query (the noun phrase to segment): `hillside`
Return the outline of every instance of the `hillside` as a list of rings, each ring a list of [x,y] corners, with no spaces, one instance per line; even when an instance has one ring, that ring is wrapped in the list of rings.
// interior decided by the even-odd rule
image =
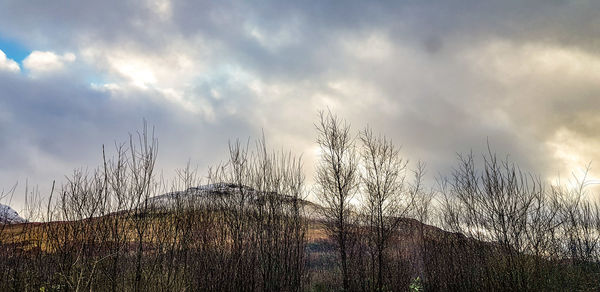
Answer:
[[[170,209],[195,207],[193,208],[212,207],[219,206],[224,204],[227,205],[233,201],[239,202],[243,193],[248,208],[255,208],[260,205],[265,203],[265,195],[248,186],[238,186],[234,184],[222,183],[214,183],[195,187],[191,187],[186,190],[170,192],[149,198],[147,203],[153,208],[159,209],[163,208]],[[290,196],[272,193],[277,201],[285,205],[297,203],[302,207],[303,215],[310,219],[319,219],[322,212],[323,207],[317,204],[301,198],[296,199]]]
[[[6,224],[23,223],[27,221],[21,217],[16,211],[9,206],[1,204],[0,205],[0,224]]]
[[[147,271],[163,270],[166,274],[177,271],[195,279],[196,283],[180,282],[199,287],[226,286],[240,273],[260,273],[253,276],[264,277],[260,272],[266,267],[257,264],[281,254],[282,262],[267,262],[276,266],[287,264],[288,259],[298,255],[308,281],[315,289],[336,290],[335,275],[339,268],[338,255],[335,242],[328,235],[326,223],[318,214],[325,209],[315,203],[278,195],[270,203],[285,211],[294,202],[306,209],[302,217],[305,225],[296,225],[285,216],[256,217],[266,206],[259,193],[251,188],[224,184],[212,184],[164,194],[149,198],[146,211],[124,210],[82,220],[29,223],[12,216],[5,225],[0,230],[0,254],[5,258],[0,264],[9,270],[17,262],[25,274],[38,266],[49,267],[38,276],[39,286],[49,279],[63,284],[63,279],[53,279],[55,274],[77,271],[83,275],[98,277],[98,285],[123,278],[123,287],[130,287],[127,281],[132,281],[137,262]],[[432,290],[482,290],[490,285],[494,291],[500,284],[477,281],[481,277],[493,275],[497,280],[512,277],[508,271],[516,269],[530,269],[543,279],[546,274],[564,274],[573,277],[569,265],[560,260],[552,261],[504,250],[494,243],[479,241],[408,218],[402,218],[385,254],[387,265],[385,277],[393,280],[394,287],[406,287],[417,277],[426,281]],[[363,268],[372,261],[368,247],[368,229],[361,225],[351,226],[353,236],[350,251],[353,279],[367,279],[371,276]],[[229,203],[243,193],[248,196],[247,205],[239,210]],[[149,278],[151,273],[141,275],[143,281],[175,284],[176,278],[169,280]],[[596,274],[591,272],[577,276],[582,285],[587,285]],[[236,257],[236,236],[241,236],[240,256]],[[295,242],[292,235],[304,236],[305,240]],[[149,287],[148,290],[161,290],[166,288]],[[238,211],[246,214],[231,218]],[[95,269],[101,269],[104,273],[96,275]],[[300,253],[289,253],[300,247]],[[71,278],[78,279],[77,274],[69,274]]]

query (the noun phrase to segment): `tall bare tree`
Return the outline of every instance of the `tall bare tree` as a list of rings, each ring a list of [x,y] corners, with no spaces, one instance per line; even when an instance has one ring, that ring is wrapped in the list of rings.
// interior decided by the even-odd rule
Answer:
[[[350,247],[350,237],[353,217],[351,201],[359,188],[360,176],[358,170],[358,156],[355,147],[355,139],[351,133],[349,124],[340,119],[330,112],[319,112],[319,121],[316,125],[318,133],[317,142],[321,151],[320,161],[317,166],[316,181],[318,186],[317,197],[324,207],[322,216],[328,220],[327,231],[336,241],[342,267],[343,287],[346,291],[350,289],[350,273],[348,263],[348,254]]]
[[[369,243],[372,256],[372,280],[376,285],[376,291],[383,291],[384,254],[392,237],[397,230],[402,218],[407,212],[413,201],[414,195],[420,187],[420,181],[416,184],[417,188],[413,193],[405,185],[407,161],[400,156],[399,148],[395,146],[391,140],[384,136],[373,134],[372,130],[368,127],[360,133],[360,139],[362,143],[361,153],[362,161],[362,179],[364,190],[363,206],[366,217],[366,223],[369,229]],[[376,279],[373,274],[377,274]]]

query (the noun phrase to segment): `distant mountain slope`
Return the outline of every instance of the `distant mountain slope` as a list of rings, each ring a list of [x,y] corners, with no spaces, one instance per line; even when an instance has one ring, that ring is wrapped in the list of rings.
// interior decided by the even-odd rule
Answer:
[[[0,205],[0,224],[9,224],[22,223],[26,222],[26,220],[19,216],[19,214],[13,209],[9,206],[1,204]]]
[[[176,191],[167,193],[149,198],[148,202],[149,206],[156,208],[171,208],[195,206],[208,206],[212,204],[214,206],[232,199],[239,200],[239,195],[244,192],[248,206],[258,206],[265,198],[265,192],[259,192],[252,188],[247,186],[240,187],[234,184],[222,183],[216,183],[195,187],[191,187],[183,191]],[[298,199],[298,203],[303,207],[305,216],[315,219],[319,217],[321,206],[303,199]],[[278,195],[277,197],[282,203],[289,204],[293,204],[294,198],[287,195]]]

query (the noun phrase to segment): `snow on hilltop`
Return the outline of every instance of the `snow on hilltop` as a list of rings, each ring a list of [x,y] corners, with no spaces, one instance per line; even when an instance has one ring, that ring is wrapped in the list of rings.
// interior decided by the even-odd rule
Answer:
[[[263,194],[247,186],[240,186],[229,183],[214,183],[195,187],[191,187],[184,191],[178,191],[162,194],[148,199],[148,203],[150,207],[159,208],[183,208],[195,206],[208,206],[212,204],[223,202],[235,198],[242,191],[248,195],[248,206],[256,206],[261,204],[261,198]],[[298,203],[303,207],[304,215],[311,218],[318,217],[319,212],[322,207],[318,205],[300,198]],[[293,198],[286,195],[282,195],[278,198],[284,202],[290,204],[293,202]]]
[[[0,224],[7,224],[22,223],[26,222],[26,220],[19,216],[19,214],[13,209],[9,206],[1,204],[0,205]]]
[[[177,191],[164,194],[150,198],[147,202],[153,207],[175,207],[179,204],[199,203],[206,204],[212,201],[218,200],[220,195],[236,193],[236,186],[232,184],[223,184],[215,183],[217,184],[212,184],[189,188],[184,191]]]

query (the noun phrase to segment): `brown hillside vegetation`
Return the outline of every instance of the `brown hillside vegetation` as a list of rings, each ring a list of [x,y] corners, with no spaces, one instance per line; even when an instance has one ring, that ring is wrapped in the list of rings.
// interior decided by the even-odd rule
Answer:
[[[2,232],[2,257],[5,264],[19,262],[24,268],[31,269],[30,264],[40,265],[45,273],[45,277],[66,276],[61,269],[61,262],[71,260],[71,268],[85,268],[81,264],[85,263],[90,264],[87,277],[98,277],[98,284],[106,281],[98,272],[105,269],[112,250],[116,244],[120,245],[118,251],[120,257],[118,270],[122,271],[131,261],[126,259],[133,259],[138,249],[134,220],[125,213],[120,213],[77,221],[67,221],[43,223],[27,223],[7,225]],[[436,227],[423,224],[413,219],[403,219],[394,241],[394,248],[390,250],[387,261],[394,262],[389,276],[396,278],[398,285],[408,285],[408,280],[423,274],[428,267],[426,251],[427,244],[434,246],[447,245],[450,241],[458,244],[468,240],[463,236],[446,232]],[[233,241],[227,238],[218,243],[215,232],[222,230],[223,226],[208,225],[196,226],[188,225],[189,230],[187,238],[203,238],[203,242],[185,242],[185,238],[177,235],[176,228],[169,228],[172,224],[179,225],[177,215],[166,212],[157,212],[148,216],[147,231],[142,242],[144,257],[150,259],[145,265],[153,265],[153,259],[162,263],[161,257],[168,257],[167,249],[172,253],[181,253],[183,245],[187,245],[187,252],[210,249],[224,253],[231,252]],[[334,289],[334,283],[328,283],[334,275],[336,267],[335,243],[327,235],[325,224],[322,220],[308,220],[307,225],[306,238],[307,276],[318,285]],[[104,232],[107,224],[111,225],[118,224],[123,227],[118,231],[124,240],[120,243]],[[223,224],[222,214],[213,213],[212,223]],[[145,278],[146,283],[162,283],[161,278],[153,279]],[[29,282],[20,287],[35,287],[36,282]],[[201,216],[206,218],[204,214],[192,215],[190,212],[189,217]],[[182,264],[175,259],[171,259],[174,265]],[[161,269],[165,262],[151,269]],[[491,245],[481,244],[481,246],[489,249]],[[204,239],[212,237],[212,244]],[[357,247],[355,252],[366,252]],[[360,228],[362,233],[366,233],[365,228]],[[17,267],[7,269],[14,272]],[[104,289],[100,284],[94,287]],[[57,236],[58,232],[66,236]],[[72,257],[81,257],[73,261]],[[205,210],[196,212],[210,212]]]
[[[4,289],[43,287],[52,282],[64,282],[65,286],[53,285],[57,289],[72,289],[66,281],[68,276],[89,281],[86,285],[102,290],[110,290],[105,284],[115,281],[103,274],[110,272],[111,252],[120,254],[116,259],[119,282],[118,287],[130,287],[128,281],[134,280],[133,274],[127,280],[127,272],[133,273],[133,264],[140,244],[136,239],[135,222],[128,211],[79,221],[39,223],[27,223],[8,225],[2,230],[2,263],[6,269],[5,277],[10,277],[26,271],[37,271],[41,273],[16,287],[5,284],[14,283],[18,278],[4,278]],[[507,256],[498,244],[483,242],[421,223],[414,219],[403,218],[386,255],[387,270],[384,276],[394,285],[386,289],[394,290],[407,288],[413,279],[419,277],[431,284],[429,289],[453,290],[462,287],[480,287],[482,283],[472,278],[474,274],[491,277],[499,283],[484,283],[496,290],[499,286],[509,267],[505,261]],[[187,234],[179,233],[177,226],[182,224],[180,215],[164,212],[158,212],[147,216],[146,233],[142,242],[143,269],[148,273],[143,279],[145,289],[152,290],[174,289],[175,281],[190,281],[179,278],[203,265],[204,276],[216,277],[210,281],[219,281],[227,271],[225,266],[215,260],[224,261],[223,255],[232,254],[234,241],[226,238],[219,239],[217,234],[227,227],[213,224],[224,224],[222,212],[217,210],[207,224],[187,223]],[[304,281],[310,282],[313,288],[336,290],[335,277],[337,267],[335,242],[327,236],[326,222],[317,219],[307,220],[305,255],[306,275]],[[563,261],[550,261],[519,254],[526,269],[547,269],[556,274],[560,269],[567,276],[572,265]],[[370,260],[368,256],[367,231],[364,226],[356,228],[358,241],[351,252],[356,267],[367,267]],[[122,241],[105,234],[106,224],[112,225],[119,224]],[[356,268],[353,272],[357,278],[369,279],[367,268]],[[185,216],[208,219],[205,214],[191,214],[211,212],[195,210]],[[172,278],[151,277],[153,273],[159,275],[172,268]],[[577,280],[592,283],[594,273]],[[224,282],[210,282],[213,287],[228,287]],[[77,273],[65,274],[63,268],[76,269]],[[188,289],[197,284],[176,288]],[[58,233],[69,235],[57,237]],[[247,248],[247,252],[258,252]]]

